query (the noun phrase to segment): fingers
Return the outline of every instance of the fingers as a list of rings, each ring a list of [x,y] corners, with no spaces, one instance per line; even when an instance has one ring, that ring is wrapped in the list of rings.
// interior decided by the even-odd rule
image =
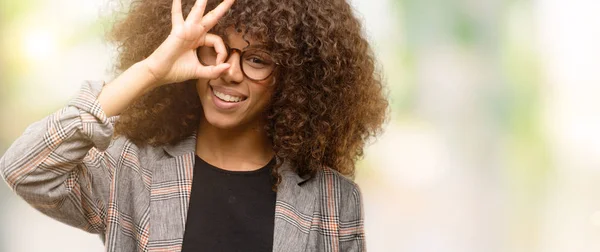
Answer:
[[[216,8],[209,12],[205,15],[204,16],[200,22],[200,24],[208,30],[215,26],[219,19],[226,14],[234,2],[234,0],[224,0],[223,2],[219,4]]]
[[[192,23],[195,24],[199,24],[202,19],[207,1],[208,0],[196,0],[196,1],[189,14],[187,20]]]
[[[217,64],[220,64],[224,62],[227,57],[228,52],[224,43],[224,42],[221,37],[213,34],[206,34],[204,41],[204,46],[214,47],[216,52],[217,52]]]
[[[171,13],[172,21],[172,25],[174,26],[182,24],[184,21],[182,11],[182,7],[181,0],[173,0],[172,8]]]
[[[200,79],[215,79],[219,77],[225,71],[230,67],[230,64],[226,63],[222,64],[221,64],[214,66],[199,66],[196,71],[197,78]]]
[[[204,40],[204,46],[214,47],[217,54],[217,66],[199,66],[196,72],[197,78],[212,79],[216,79],[225,71],[231,66],[227,63],[223,63],[227,57],[227,49],[221,37],[214,34],[206,34]]]

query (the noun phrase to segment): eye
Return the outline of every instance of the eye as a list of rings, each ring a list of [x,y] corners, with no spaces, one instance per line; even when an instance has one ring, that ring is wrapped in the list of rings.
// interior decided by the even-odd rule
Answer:
[[[247,59],[247,60],[255,64],[265,64],[265,61],[262,59],[258,57],[254,56],[251,57]]]
[[[245,54],[247,54],[244,58],[244,63],[254,68],[260,68],[269,67],[274,64],[273,61],[269,55],[264,52],[263,52],[257,51],[259,52],[249,52]]]

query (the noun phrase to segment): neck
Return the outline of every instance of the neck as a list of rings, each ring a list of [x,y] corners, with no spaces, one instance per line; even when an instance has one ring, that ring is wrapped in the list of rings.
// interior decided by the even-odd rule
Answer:
[[[223,129],[213,126],[204,119],[200,123],[197,133],[196,150],[196,154],[206,162],[222,169],[234,171],[250,171],[258,169],[262,167],[268,163],[274,155],[271,143],[267,136],[262,123],[258,123],[253,125],[231,129]]]

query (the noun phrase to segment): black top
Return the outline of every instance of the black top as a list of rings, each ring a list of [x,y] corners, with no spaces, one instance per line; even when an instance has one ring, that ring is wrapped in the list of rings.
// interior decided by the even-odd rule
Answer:
[[[192,186],[188,213],[183,242],[182,252],[199,251],[272,251],[273,241],[274,218],[276,194],[272,189],[273,180],[271,174],[271,170],[275,162],[274,158],[266,166],[254,171],[228,171],[213,166],[196,156]]]

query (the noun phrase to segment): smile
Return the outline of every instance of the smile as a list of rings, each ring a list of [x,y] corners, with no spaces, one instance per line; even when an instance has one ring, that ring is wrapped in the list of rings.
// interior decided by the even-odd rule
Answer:
[[[225,102],[236,103],[243,101],[247,98],[246,97],[242,97],[234,96],[222,93],[215,90],[211,87],[211,89],[214,95],[221,100]]]

